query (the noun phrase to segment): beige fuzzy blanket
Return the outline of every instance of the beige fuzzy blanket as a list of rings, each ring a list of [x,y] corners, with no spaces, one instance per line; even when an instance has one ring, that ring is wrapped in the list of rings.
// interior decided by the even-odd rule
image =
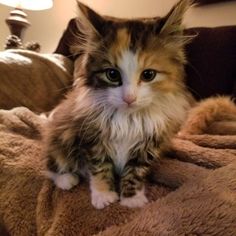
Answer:
[[[210,116],[202,122],[202,117],[212,101],[209,100],[200,104],[190,112],[189,117],[182,130],[180,135],[173,139],[172,149],[154,170],[153,179],[149,182],[146,190],[150,203],[141,209],[129,209],[116,203],[102,210],[95,210],[90,203],[88,184],[84,182],[67,192],[56,188],[50,180],[44,178],[41,173],[44,168],[44,161],[40,155],[41,147],[41,132],[46,120],[25,108],[16,108],[10,111],[0,110],[0,235],[28,236],[33,235],[67,235],[132,236],[197,235],[236,236],[236,108],[234,104],[227,101],[230,111],[230,115],[222,109],[222,116]]]

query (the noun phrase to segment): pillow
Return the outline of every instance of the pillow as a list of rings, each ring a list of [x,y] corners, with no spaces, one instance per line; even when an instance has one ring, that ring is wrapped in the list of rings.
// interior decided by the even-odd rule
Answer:
[[[217,95],[228,95],[236,98],[236,26],[222,26],[224,27],[208,28],[194,28],[186,29],[185,33],[189,35],[197,35],[186,48],[186,54],[189,62],[186,67],[187,79],[187,85],[190,91],[197,100]],[[69,23],[59,42],[55,52],[66,56],[73,60],[76,60],[71,53],[69,47],[75,40],[75,34],[79,32],[77,28],[75,19],[72,19]]]

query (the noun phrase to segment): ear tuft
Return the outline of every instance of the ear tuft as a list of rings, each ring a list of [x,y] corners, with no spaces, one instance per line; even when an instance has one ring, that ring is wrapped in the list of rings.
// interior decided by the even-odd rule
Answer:
[[[79,17],[79,21],[81,21],[84,26],[87,27],[95,33],[97,33],[99,34],[104,21],[103,17],[90,8],[84,4],[77,0],[78,10]]]
[[[193,1],[191,0],[181,0],[175,4],[169,12],[162,20],[164,21],[163,26],[160,32],[166,35],[171,35],[175,34],[182,33],[183,28],[182,23],[183,18],[186,11],[193,5]]]

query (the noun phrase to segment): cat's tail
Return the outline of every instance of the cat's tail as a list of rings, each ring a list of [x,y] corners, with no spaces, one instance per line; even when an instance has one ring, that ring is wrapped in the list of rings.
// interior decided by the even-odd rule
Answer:
[[[183,125],[178,135],[201,134],[205,133],[214,134],[236,134],[236,106],[233,100],[228,97],[222,96],[214,97],[206,99],[196,104],[196,106],[190,110],[187,119]]]

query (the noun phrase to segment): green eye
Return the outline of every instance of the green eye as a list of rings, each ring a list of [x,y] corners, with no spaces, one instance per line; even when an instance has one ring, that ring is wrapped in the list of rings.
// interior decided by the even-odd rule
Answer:
[[[141,80],[145,82],[149,82],[151,81],[156,77],[157,71],[152,69],[146,69],[148,70],[144,70],[141,75]]]
[[[121,81],[121,77],[120,73],[117,69],[109,68],[110,69],[106,69],[105,71],[107,79],[113,83],[116,83]]]

